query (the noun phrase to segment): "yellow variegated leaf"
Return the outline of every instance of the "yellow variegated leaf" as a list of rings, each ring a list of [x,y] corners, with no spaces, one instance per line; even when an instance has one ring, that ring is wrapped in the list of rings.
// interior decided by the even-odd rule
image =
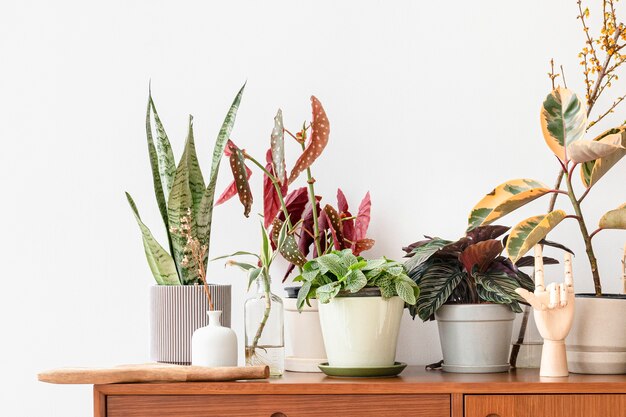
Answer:
[[[468,230],[472,229],[476,227],[489,224],[533,200],[551,191],[544,183],[530,179],[514,179],[499,185],[476,204],[469,215],[468,222]]]
[[[612,210],[608,212],[603,215],[599,222],[599,227],[603,229],[626,229],[626,202],[616,209]]]
[[[517,224],[511,231],[506,244],[506,250],[511,261],[515,263],[532,248],[566,217],[566,213],[562,210],[556,210],[549,213],[531,217]]]
[[[614,152],[604,157],[586,162],[581,165],[581,177],[583,184],[587,187],[593,185],[621,159],[626,153],[626,131],[626,127],[621,127],[619,128],[609,129],[593,140],[596,141],[601,141],[606,137],[611,135],[618,134],[621,136],[621,148]]]
[[[577,163],[583,163],[607,156],[617,151],[626,149],[621,144],[621,134],[618,133],[608,135],[597,141],[584,140],[580,140],[569,145],[567,149],[567,152],[569,159]]]
[[[587,122],[586,109],[584,104],[574,92],[568,89],[559,87],[551,92],[546,98],[541,109],[540,116],[542,131],[545,141],[555,155],[564,162],[566,158],[566,148],[572,143],[582,138],[586,130]]]

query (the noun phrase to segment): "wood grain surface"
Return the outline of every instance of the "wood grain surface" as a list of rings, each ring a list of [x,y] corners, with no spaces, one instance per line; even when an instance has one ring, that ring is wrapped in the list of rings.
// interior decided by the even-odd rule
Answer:
[[[265,366],[245,367],[224,367],[214,368],[190,366],[143,364],[144,365],[129,365],[111,368],[64,368],[43,372],[38,375],[38,381],[59,384],[107,384],[163,381],[168,382],[211,381],[227,381],[269,378],[269,367]]]
[[[410,417],[450,417],[450,397],[446,395],[382,395],[378,396],[364,395],[348,395],[342,396],[326,395],[224,395],[217,400],[210,396],[110,396],[107,400],[108,417],[202,417],[217,416],[262,417],[278,416],[297,417],[328,416],[357,417],[401,416]]]
[[[626,395],[608,395],[604,394],[586,395],[576,394],[574,395],[469,395],[465,397],[465,417],[596,417],[626,417]]]

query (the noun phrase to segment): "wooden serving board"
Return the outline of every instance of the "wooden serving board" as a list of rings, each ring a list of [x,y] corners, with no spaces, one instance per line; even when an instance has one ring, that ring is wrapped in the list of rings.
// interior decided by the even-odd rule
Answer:
[[[38,374],[38,380],[42,382],[60,384],[101,384],[143,382],[195,382],[228,381],[254,379],[264,379],[269,377],[269,367],[265,366],[230,367],[220,367],[216,368],[159,364],[140,364],[136,365],[127,365],[110,368],[64,368],[47,371]]]

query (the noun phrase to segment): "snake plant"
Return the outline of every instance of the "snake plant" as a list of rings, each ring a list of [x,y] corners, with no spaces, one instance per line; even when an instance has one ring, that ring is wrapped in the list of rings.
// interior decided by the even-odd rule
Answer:
[[[162,285],[186,285],[201,284],[198,268],[190,265],[186,255],[187,239],[176,231],[181,229],[181,219],[189,218],[190,236],[204,247],[204,264],[208,263],[208,250],[210,242],[212,217],[216,185],[221,159],[235,121],[237,112],[245,86],[243,85],[233,101],[217,136],[212,156],[212,164],[207,185],[205,181],[198,162],[193,135],[193,116],[189,117],[188,133],[183,153],[177,166],[167,134],[158,115],[154,101],[150,92],[146,114],[146,129],[149,159],[157,204],[166,230],[168,251],[156,241],[149,229],[142,221],[136,206],[130,194],[125,193],[141,231],[146,258],[157,284]],[[156,138],[153,134],[152,118],[155,126]]]

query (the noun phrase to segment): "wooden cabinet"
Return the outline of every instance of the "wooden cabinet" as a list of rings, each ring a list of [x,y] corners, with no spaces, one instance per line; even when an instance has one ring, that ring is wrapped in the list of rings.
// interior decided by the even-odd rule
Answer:
[[[322,416],[363,417],[393,416],[420,417],[450,417],[450,397],[446,395],[233,395],[211,396],[207,395],[189,396],[165,396],[152,395],[148,396],[112,396],[107,399],[107,417],[199,417],[222,416],[259,417],[299,417]]]
[[[626,395],[590,394],[544,395],[465,395],[465,417],[472,417],[588,417],[592,416],[613,417],[626,417]]]
[[[376,416],[439,417],[626,417],[626,376],[596,376],[572,375],[567,378],[541,379],[536,370],[521,370],[500,374],[447,374],[437,371],[424,371],[422,367],[409,367],[397,378],[375,379],[350,379],[330,378],[320,374],[286,373],[285,377],[263,381],[249,381],[206,383],[151,383],[98,385],[94,387],[94,408],[96,417],[207,417],[211,416],[266,417],[298,417],[321,416],[362,417]]]

